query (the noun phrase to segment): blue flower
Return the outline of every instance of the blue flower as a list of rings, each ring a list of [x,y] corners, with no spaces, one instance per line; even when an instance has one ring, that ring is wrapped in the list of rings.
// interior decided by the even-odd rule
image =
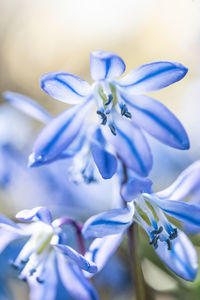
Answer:
[[[152,182],[148,179],[130,178],[127,183],[122,186],[121,193],[122,197],[127,203],[127,207],[120,209],[115,209],[99,214],[88,219],[84,225],[83,232],[85,238],[100,238],[107,239],[106,243],[108,243],[110,237],[116,235],[115,240],[118,246],[121,236],[133,222],[137,222],[146,232],[150,240],[150,245],[152,245],[158,255],[166,264],[171,270],[181,277],[187,280],[194,280],[197,274],[198,268],[198,261],[195,249],[190,241],[184,233],[178,229],[168,220],[166,214],[186,224],[194,225],[200,229],[200,206],[182,201],[200,184],[200,162],[198,161],[186,169],[177,179],[173,184],[163,191],[156,193],[152,192]],[[106,254],[103,249],[105,246],[103,241],[101,246],[97,248],[96,252],[92,251],[92,255],[94,255],[94,261],[102,267],[102,262]],[[116,246],[114,242],[114,251]],[[102,255],[100,260],[98,258]],[[112,248],[109,250],[112,252]]]
[[[62,284],[74,299],[80,299],[91,300],[98,299],[96,292],[84,275],[83,270],[90,273],[95,273],[97,269],[96,265],[70,247],[62,243],[63,235],[62,225],[66,224],[68,220],[64,218],[53,220],[50,211],[44,207],[37,207],[30,210],[23,210],[16,215],[16,218],[24,222],[32,222],[29,224],[17,224],[0,214],[1,252],[5,249],[9,243],[16,239],[24,237],[28,239],[20,252],[12,263],[13,267],[18,271],[20,279],[28,281],[30,288],[31,299],[44,300],[54,300],[56,296],[58,280],[61,280]]]
[[[178,149],[189,149],[189,143],[187,135],[182,125],[172,113],[161,103],[145,95],[146,93],[161,89],[183,78],[187,72],[187,68],[178,63],[165,61],[155,62],[140,66],[126,75],[121,79],[115,79],[124,73],[125,69],[125,65],[122,59],[116,54],[102,51],[95,51],[91,53],[91,75],[95,82],[90,86],[87,82],[76,76],[69,73],[61,72],[52,72],[41,77],[41,88],[52,97],[69,104],[75,104],[51,121],[43,130],[37,139],[33,148],[33,152],[30,158],[30,166],[38,166],[62,158],[66,158],[72,151],[68,151],[74,143],[73,151],[78,152],[81,147],[76,143],[76,139],[81,140],[81,134],[90,145],[88,152],[89,157],[93,157],[95,163],[102,177],[106,179],[111,178],[116,171],[117,167],[117,162],[116,157],[120,158],[131,169],[141,176],[147,176],[152,167],[152,155],[145,137],[143,133],[143,129],[160,141],[165,144]],[[90,125],[88,115],[94,107],[101,120],[101,129],[95,124]],[[90,132],[88,137],[88,127]]]

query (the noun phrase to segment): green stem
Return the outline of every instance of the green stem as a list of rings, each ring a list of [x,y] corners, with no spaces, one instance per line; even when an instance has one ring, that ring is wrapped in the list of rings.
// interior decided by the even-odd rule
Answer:
[[[141,267],[141,263],[138,245],[139,245],[138,236],[138,227],[136,223],[133,223],[129,228],[127,233],[130,263],[131,273],[134,289],[135,299],[138,300],[149,300],[151,299],[150,295],[147,295],[147,291]]]

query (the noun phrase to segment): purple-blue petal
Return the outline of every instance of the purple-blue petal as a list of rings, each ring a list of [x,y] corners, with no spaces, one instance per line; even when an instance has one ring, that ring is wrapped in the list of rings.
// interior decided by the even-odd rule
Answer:
[[[140,129],[135,125],[131,122],[122,119],[117,121],[116,126],[117,135],[113,137],[113,134],[109,132],[107,133],[109,142],[111,142],[117,154],[120,158],[126,165],[127,167],[131,169],[139,175],[144,177],[148,175],[152,167],[152,156],[151,151],[144,135]]]
[[[90,55],[90,65],[91,77],[95,80],[100,80],[109,78],[113,78],[121,76],[124,72],[126,67],[124,61],[121,59],[122,58],[114,53],[102,51],[93,51]]]
[[[84,80],[72,74],[63,72],[52,72],[42,76],[40,81],[40,85],[43,90],[52,97],[56,99],[57,100],[62,101],[69,104],[74,104],[81,103],[85,98],[89,96],[91,92],[91,88],[89,84]]]
[[[80,268],[76,265],[71,263],[68,263],[65,258],[62,254],[58,254],[60,255],[57,255],[58,269],[60,278],[63,284],[66,289],[74,299],[79,300],[99,300],[99,298],[96,291],[87,278],[85,278],[83,273]]]
[[[190,145],[188,136],[183,126],[173,113],[164,105],[158,101],[147,96],[141,95],[131,95],[127,93],[121,92],[121,96],[127,104],[130,111],[134,117],[134,121],[137,125],[145,130],[154,137],[163,143],[169,146],[179,149],[184,150],[189,149]]]
[[[47,263],[45,267],[44,277],[44,281],[42,284],[37,281],[35,277],[36,276],[31,276],[27,277],[30,290],[30,300],[55,300],[56,298],[57,290],[58,278],[58,274],[56,271],[56,264],[55,266],[56,260],[54,259]]]
[[[135,69],[129,73],[121,79],[115,82],[118,84],[129,92],[136,94],[141,94],[150,92],[161,89],[170,85],[182,79],[186,74],[188,70],[186,67],[181,64],[176,62],[161,61],[159,62],[155,62],[146,64],[139,67]]]
[[[160,208],[167,214],[183,222],[186,222],[200,227],[200,205],[197,205],[180,201],[162,199],[156,198],[156,200],[154,201],[156,205]]]
[[[143,179],[133,178],[129,180],[128,181],[128,182],[123,185],[121,190],[121,194],[124,200],[128,202],[130,202],[140,194],[145,193],[151,193],[152,189],[152,184],[151,180],[147,179]]]
[[[108,235],[113,235],[122,233],[125,230],[131,225],[133,213],[126,208],[122,209],[113,209],[93,216],[86,221],[83,227],[82,232],[84,237],[87,238],[100,238],[104,237]]]
[[[16,93],[8,91],[7,91],[3,93],[3,98],[7,101],[9,102],[15,107],[24,113],[33,118],[43,123],[47,123],[52,119],[52,115],[48,112],[36,102],[30,98],[26,96]]]
[[[91,107],[92,102],[88,100],[82,104],[71,107],[59,115],[50,122],[41,132],[36,140],[33,148],[33,152],[30,157],[29,166],[31,167],[38,166],[53,160],[60,156],[75,139],[78,135],[81,129],[83,122],[86,117],[88,111]]]
[[[124,232],[120,233],[121,234],[107,236],[103,238],[97,238],[93,241],[85,255],[88,259],[92,261],[96,264],[98,268],[98,272],[102,270],[102,269],[110,258],[112,256],[119,246],[122,240],[123,240]]]
[[[91,261],[90,261],[76,251],[72,248],[66,245],[60,244],[55,244],[54,247],[60,251],[63,254],[69,258],[70,258],[82,269],[90,273],[95,273],[97,272],[97,268],[96,264]]]
[[[155,250],[158,255],[169,268],[176,274],[186,280],[190,281],[194,281],[196,277],[198,270],[198,259],[196,251],[190,240],[188,238],[182,231],[178,231],[178,237],[175,239],[171,241],[172,246],[172,250],[168,250],[165,243],[158,240],[158,248]]]
[[[36,207],[32,209],[29,209],[23,210],[18,213],[17,212],[16,218],[20,220],[21,221],[31,221],[35,218],[36,218],[45,223],[50,225],[52,222],[52,217],[51,212],[47,209],[49,208],[43,207]]]
[[[117,167],[117,160],[113,154],[106,150],[105,145],[106,143],[104,138],[101,132],[100,128],[98,128],[93,135],[93,136],[90,142],[90,147],[93,158],[98,169],[101,175],[104,179],[109,179],[116,173]]]
[[[180,200],[181,200],[187,197],[191,194],[195,192],[199,189],[200,189],[200,161],[196,161],[183,171],[174,182],[166,189],[158,193],[157,194],[158,197],[163,199]]]

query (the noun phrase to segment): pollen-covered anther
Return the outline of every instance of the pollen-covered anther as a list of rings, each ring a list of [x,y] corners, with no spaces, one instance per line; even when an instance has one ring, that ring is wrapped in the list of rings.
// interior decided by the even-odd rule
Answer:
[[[148,243],[154,247],[154,249],[157,249],[158,247],[158,240],[161,238],[159,237],[161,236],[157,235]]]
[[[127,117],[128,118],[132,118],[132,116],[130,112],[128,110],[126,104],[123,104],[122,108],[121,106],[121,115]]]
[[[36,269],[31,269],[29,273],[29,276],[32,276],[36,271]]]
[[[111,132],[115,137],[117,133],[116,134],[116,129],[114,125],[113,124],[109,124],[109,127]]]
[[[100,116],[102,120],[101,125],[106,125],[107,121],[107,117],[106,114],[101,111],[97,110],[97,112],[96,113]]]
[[[163,227],[161,225],[158,230],[155,230],[151,231],[151,234],[156,234],[156,235],[161,233],[163,231]]]
[[[170,232],[169,239],[171,240],[175,239],[178,235],[178,233],[177,228],[173,228],[173,232],[171,234]]]
[[[108,100],[105,104],[105,106],[107,106],[111,103],[113,99],[113,95],[111,94],[108,95]]]
[[[36,277],[37,282],[41,284],[45,283],[44,282],[44,279],[39,278],[41,277]]]
[[[170,239],[167,239],[166,241],[168,248],[168,250],[171,250],[172,249],[172,245]]]

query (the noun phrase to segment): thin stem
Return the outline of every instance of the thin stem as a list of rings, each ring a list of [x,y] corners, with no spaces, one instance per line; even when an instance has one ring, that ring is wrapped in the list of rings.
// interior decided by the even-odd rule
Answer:
[[[77,223],[74,219],[70,218],[64,218],[66,217],[57,219],[53,222],[53,226],[58,227],[69,224],[70,225],[74,227],[76,231],[77,237],[77,241],[80,253],[83,255],[85,254],[85,247],[84,240],[82,234],[82,225]]]
[[[128,235],[128,241],[129,253],[131,269],[132,279],[134,287],[135,296],[136,300],[145,300],[150,299],[149,295],[147,295],[147,291],[141,267],[141,263],[140,258],[138,244],[138,225],[135,223],[129,227],[127,235]]]
[[[133,223],[128,229],[127,234],[128,244],[129,256],[130,264],[131,276],[134,289],[135,299],[138,300],[150,300],[151,296],[147,298],[147,292],[141,267],[141,263],[139,255],[138,242],[138,227],[136,223]],[[128,175],[127,168],[124,162],[122,162],[123,172],[124,177],[122,182],[121,185],[122,186],[127,183],[128,179]]]

